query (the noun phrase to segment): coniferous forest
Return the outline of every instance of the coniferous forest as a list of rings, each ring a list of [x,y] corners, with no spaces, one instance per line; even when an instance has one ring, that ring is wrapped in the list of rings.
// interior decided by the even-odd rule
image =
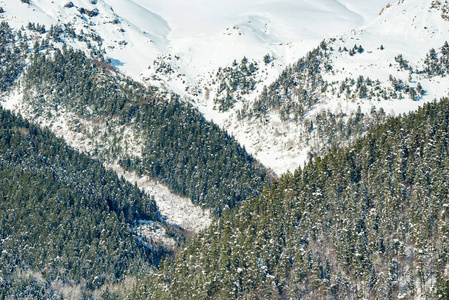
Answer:
[[[26,298],[50,298],[59,299],[59,295],[54,290],[54,285],[80,286],[85,294],[102,286],[106,283],[111,284],[122,282],[128,276],[135,276],[148,272],[151,265],[157,263],[166,250],[162,248],[149,249],[138,245],[130,229],[132,222],[137,219],[144,219],[150,221],[160,221],[160,215],[154,201],[133,185],[117,177],[114,172],[106,170],[100,163],[74,151],[47,130],[42,130],[0,108],[0,296],[7,299]]]
[[[103,163],[118,162],[127,170],[150,176],[168,185],[174,192],[191,198],[194,203],[210,209],[215,216],[219,216],[225,207],[234,207],[248,198],[259,194],[266,180],[266,172],[232,137],[204,119],[202,115],[175,95],[171,95],[152,87],[148,88],[119,74],[105,60],[88,58],[82,51],[76,51],[64,44],[59,48],[46,38],[30,47],[31,39],[2,21],[0,29],[0,58],[3,97],[16,88],[20,90],[35,119],[41,117],[49,118],[63,111],[72,113],[78,121],[94,122],[107,129],[100,135],[94,129],[92,134],[99,136],[101,142],[112,141],[111,147],[94,148],[91,153],[80,154],[69,147],[47,129],[42,129],[1,109],[0,132],[1,151],[0,270],[0,294],[2,298],[104,298],[123,297],[124,287],[130,287],[136,279],[148,273],[151,267],[157,265],[162,257],[173,254],[173,249],[167,249],[163,243],[146,243],[135,232],[136,221],[156,222],[165,228],[168,235],[178,243],[185,239],[182,228],[165,222],[152,197],[103,167]],[[140,156],[120,147],[124,133],[114,131],[117,126],[137,133],[142,143]]]
[[[44,25],[30,23],[27,28],[12,28],[4,21],[0,25],[0,103],[20,96],[20,117],[0,107],[0,299],[415,299],[449,299],[449,99],[428,103],[414,113],[392,117],[381,108],[363,112],[360,106],[354,112],[323,110],[311,114],[327,91],[338,98],[385,101],[409,98],[417,102],[427,93],[418,81],[415,87],[390,75],[391,87],[381,89],[381,81],[362,76],[327,83],[324,74],[332,72],[332,47],[324,42],[286,69],[249,104],[245,103],[236,113],[240,120],[268,122],[275,112],[283,123],[301,124],[308,132],[300,138],[324,147],[311,148],[305,166],[278,178],[255,159],[229,134],[209,121],[187,100],[163,88],[141,83],[123,75],[101,53],[101,37],[93,33],[77,33],[71,24],[53,26],[47,31]],[[213,224],[196,234],[168,222],[159,209],[153,197],[104,166],[115,165],[138,178],[146,176],[167,186],[175,194],[189,198],[194,204],[211,212]],[[257,92],[257,72],[261,66],[245,58],[217,72],[218,89],[212,100],[219,113],[231,113],[248,94]],[[400,70],[409,70],[411,74],[444,78],[448,74],[449,48],[447,41],[441,48],[431,49],[423,60],[423,66],[414,68],[401,53],[394,58]],[[135,228],[142,224],[157,224],[175,246],[169,247],[160,239],[144,236]],[[83,143],[83,153],[76,151],[53,133],[55,123]],[[65,39],[75,39],[90,46],[91,56],[66,44]],[[350,56],[364,54],[364,47],[355,45],[353,49],[337,50]],[[177,73],[161,59],[157,72]],[[100,11],[81,8],[79,13],[96,18]],[[267,54],[264,60],[267,66],[272,58]],[[64,8],[74,8],[70,1]]]
[[[82,120],[102,120],[108,129],[104,134],[102,142],[111,137],[114,141],[111,146],[102,150],[94,149],[97,157],[104,162],[118,160],[127,171],[136,171],[141,175],[147,175],[159,179],[181,195],[190,197],[193,202],[211,210],[218,217],[225,206],[233,207],[243,201],[259,194],[267,177],[266,170],[237,143],[233,138],[213,124],[207,122],[199,112],[189,105],[182,102],[177,95],[169,95],[154,88],[147,89],[137,82],[113,74],[108,64],[88,59],[83,52],[64,47],[62,50],[56,49],[52,55],[42,51],[31,55],[31,62],[24,75],[24,88],[26,96],[37,114],[51,114],[61,109],[72,112]],[[118,145],[123,135],[113,131],[113,127],[125,127],[136,132],[141,139],[141,156],[134,155]]]
[[[131,298],[180,299],[390,299],[421,297],[431,299],[447,299],[449,295],[448,261],[449,257],[449,161],[448,157],[449,99],[427,105],[410,115],[390,119],[347,148],[333,150],[327,155],[309,162],[305,167],[283,177],[264,190],[261,196],[244,203],[239,210],[229,210],[217,221],[187,244],[177,255],[174,261],[165,260],[159,271],[155,271],[136,287]]]

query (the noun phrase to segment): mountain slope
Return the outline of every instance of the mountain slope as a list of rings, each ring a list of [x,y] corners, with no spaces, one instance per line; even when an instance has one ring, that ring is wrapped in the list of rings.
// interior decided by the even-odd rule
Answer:
[[[388,4],[382,0],[361,3],[355,0],[214,2],[202,0],[191,2],[172,0],[159,3],[148,1],[83,0],[61,3],[47,0],[25,1],[0,0],[1,18],[12,23],[13,31],[5,21],[0,26],[1,105],[62,136],[69,143],[148,192],[162,183],[177,193],[153,198],[162,205],[160,218],[152,199],[101,168],[83,179],[96,182],[95,173],[120,187],[120,199],[105,195],[112,202],[98,210],[111,210],[116,217],[101,229],[115,228],[108,247],[125,242],[124,248],[112,250],[114,265],[98,263],[89,271],[96,253],[54,243],[49,248],[41,242],[40,232],[51,238],[65,234],[64,230],[37,226],[30,239],[25,225],[19,231],[7,221],[10,214],[19,210],[17,223],[29,215],[33,223],[69,226],[68,222],[46,206],[59,209],[54,197],[67,186],[83,199],[86,181],[63,178],[63,166],[38,167],[48,159],[44,147],[38,149],[37,158],[28,163],[6,146],[7,162],[12,159],[14,172],[5,167],[3,179],[12,178],[21,183],[32,182],[28,187],[5,184],[5,212],[1,229],[9,235],[3,239],[6,280],[0,282],[3,294],[13,297],[33,296],[43,289],[47,298],[60,296],[67,287],[74,284],[80,297],[103,293],[106,284],[128,284],[123,277],[143,274],[154,257],[156,263],[160,254],[153,245],[177,243],[164,238],[182,230],[175,225],[196,232],[210,224],[209,209],[215,217],[223,216],[180,251],[173,262],[167,261],[136,288],[129,298],[208,298],[345,297],[413,298],[447,296],[447,136],[447,102],[419,107],[448,93],[449,46],[446,40],[449,7],[445,2],[409,0]],[[105,219],[89,202],[83,211],[67,212],[82,232],[91,232],[84,244],[101,254],[92,225]],[[258,161],[280,175],[304,166],[261,191],[273,176]],[[29,135],[28,125],[5,131],[16,139]],[[38,208],[38,214],[22,208],[22,195]],[[394,116],[418,109],[417,113],[404,118]],[[41,185],[48,187],[50,193],[36,192]],[[94,211],[88,218],[78,217],[90,209]],[[22,251],[10,255],[17,244]],[[96,194],[93,203],[105,196]],[[74,160],[85,169],[87,163]],[[64,254],[64,266],[58,263]]]
[[[141,145],[122,146],[117,143],[124,134],[119,131],[108,148],[99,144],[91,153],[106,151],[99,157],[111,161],[118,160],[126,170],[138,172],[163,181],[176,192],[191,199],[194,203],[212,210],[215,215],[219,215],[224,206],[234,207],[237,203],[257,194],[265,179],[265,171],[257,167],[254,160],[232,138],[212,124],[208,124],[199,113],[186,104],[181,103],[174,95],[158,95],[157,91],[148,91],[138,83],[105,74],[82,53],[69,50],[61,52],[57,49],[53,56],[35,55],[27,69],[23,81],[25,98],[35,109],[45,111],[59,106],[79,116],[83,120],[104,118],[99,124],[106,124],[107,130],[102,138],[104,140],[112,130],[112,124],[128,129],[141,139]],[[89,132],[90,127],[87,132],[95,135],[95,130]],[[135,147],[137,152],[131,151]]]
[[[208,213],[200,209],[210,210],[217,217],[225,206],[233,207],[260,192],[268,173],[231,137],[216,126],[207,122],[199,113],[188,104],[181,101],[178,96],[152,86],[147,87],[116,72],[113,66],[98,58],[88,58],[83,51],[75,50],[68,45],[57,40],[71,34],[70,29],[54,29],[47,32],[39,32],[40,25],[30,24],[31,30],[35,31],[36,37],[32,39],[27,36],[28,30],[22,29],[16,31],[9,28],[11,43],[19,41],[24,44],[19,50],[23,56],[21,63],[27,65],[19,81],[4,93],[3,105],[63,135],[73,146],[102,161],[105,165],[120,166],[117,171],[130,173],[129,179],[147,176],[170,187],[173,192],[181,196],[173,201],[157,194],[155,200],[164,202],[164,215],[174,216],[168,221],[195,231],[207,225],[210,219]],[[180,207],[188,207],[190,211],[176,214]],[[31,50],[27,43],[33,45]]]
[[[286,175],[265,190],[262,196],[247,203],[238,211],[229,211],[209,228],[201,233],[178,253],[174,261],[165,261],[160,271],[156,271],[134,291],[130,298],[146,298],[163,299],[192,297],[199,299],[209,298],[230,299],[254,298],[265,299],[291,298],[298,299],[372,298],[443,299],[449,295],[448,259],[449,205],[447,201],[449,166],[448,156],[449,102],[446,98],[439,103],[434,102],[405,117],[392,118],[368,133],[366,137],[357,141],[350,147],[332,151],[321,159],[315,159],[291,175]]]
[[[373,108],[387,117],[414,110],[425,103],[444,96],[449,92],[444,72],[431,74],[425,71],[429,62],[430,53],[434,51],[437,61],[429,63],[439,65],[440,70],[445,68],[443,48],[446,42],[449,23],[445,16],[446,4],[431,0],[421,1],[409,0],[387,5],[379,16],[368,21],[362,26],[314,44],[314,48],[289,66],[276,71],[280,58],[275,53],[259,59],[247,57],[225,65],[201,79],[197,86],[189,87],[191,101],[199,110],[229,132],[259,160],[279,174],[294,170],[305,162],[309,155],[322,155],[331,143],[346,145],[364,133],[366,129],[337,141],[327,134],[321,134],[326,129],[316,125],[323,122],[323,115],[335,115],[344,127],[351,125],[358,111],[365,117],[368,129],[379,120],[369,117]],[[241,68],[249,68],[250,63],[254,68],[244,77],[239,76]],[[336,127],[335,132],[339,135],[341,130]]]
[[[132,231],[132,225],[138,218],[170,228],[163,223],[155,202],[136,187],[117,177],[114,172],[106,170],[100,163],[74,151],[47,130],[42,130],[0,108],[0,263],[0,296],[8,298],[42,297],[56,299],[60,296],[71,298],[81,297],[81,291],[88,294],[107,285],[122,284],[127,276],[134,277],[148,272],[150,266],[157,263],[162,255],[169,251],[153,240],[144,247]]]
[[[385,0],[379,0],[369,4],[370,10],[366,9],[367,4],[360,5],[356,0],[338,1],[333,0],[305,1],[280,0],[272,1],[247,1],[243,3],[236,1],[216,2],[208,0],[199,0],[192,3],[178,0],[159,2],[150,1],[112,0],[101,0],[95,1],[81,0],[62,2],[46,0],[30,1],[30,6],[13,0],[2,0],[1,4],[5,11],[4,18],[16,28],[26,26],[28,22],[44,24],[48,28],[52,25],[69,25],[78,33],[83,29],[85,33],[101,36],[101,50],[107,58],[111,59],[119,69],[128,75],[135,77],[141,73],[160,55],[165,56],[169,54],[180,56],[183,66],[182,72],[194,77],[199,74],[248,55],[253,58],[260,57],[272,50],[281,53],[289,51],[290,46],[281,44],[299,42],[318,41],[333,34],[361,26],[389,2]],[[86,50],[86,46],[74,39],[69,41]],[[293,52],[285,58],[287,63],[296,58]],[[301,42],[293,51],[301,51]],[[99,41],[92,41],[93,46]],[[240,33],[238,27],[242,29]]]
[[[5,1],[5,18],[18,28],[30,21],[60,28],[55,39],[71,45],[99,59],[108,61],[117,69],[148,85],[179,94],[182,100],[190,103],[204,114],[205,118],[213,121],[237,139],[256,158],[278,174],[293,170],[307,160],[308,155],[320,155],[325,152],[327,136],[309,130],[323,114],[336,115],[345,126],[351,122],[359,107],[368,124],[363,127],[370,128],[379,120],[370,118],[371,108],[381,109],[389,116],[418,108],[420,104],[413,101],[379,101],[369,95],[357,96],[335,93],[340,86],[364,76],[365,83],[376,82],[375,88],[390,93],[390,74],[397,80],[408,81],[408,87],[416,88],[419,82],[425,92],[419,100],[427,101],[446,95],[447,91],[438,79],[429,80],[412,72],[408,69],[398,69],[396,59],[400,55],[411,64],[419,67],[430,49],[443,46],[448,23],[444,17],[444,4],[437,1],[401,1],[391,4],[382,0],[361,3],[353,0],[331,1],[248,1],[243,4],[236,1],[228,1],[222,4],[203,0],[190,3],[175,0],[162,3],[123,1],[73,1],[71,5],[41,0],[27,5],[16,2]],[[327,60],[333,70],[320,70],[326,91],[318,91],[304,87],[308,94],[316,94],[316,103],[304,111],[305,121],[292,117],[302,113],[295,107],[285,106],[284,111],[293,109],[291,120],[283,114],[269,113],[264,119],[242,118],[264,92],[264,87],[276,84],[278,77],[284,75],[289,65],[307,57],[307,53],[318,47],[323,37],[330,50]],[[242,76],[227,70],[242,66],[243,59],[254,66],[253,71]],[[363,48],[362,55],[351,55],[355,45]],[[335,142],[347,144],[354,140],[358,134]],[[251,82],[250,90],[241,89],[246,83]]]

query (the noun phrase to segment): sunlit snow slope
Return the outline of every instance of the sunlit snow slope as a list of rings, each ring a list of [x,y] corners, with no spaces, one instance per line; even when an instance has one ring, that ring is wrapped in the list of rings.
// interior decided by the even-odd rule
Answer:
[[[430,76],[423,73],[425,57],[432,48],[438,51],[449,38],[448,4],[444,1],[426,0],[401,0],[390,3],[345,1],[343,6],[359,15],[361,26],[339,33],[337,29],[330,29],[325,42],[329,48],[329,62],[333,70],[321,74],[327,85],[327,90],[318,95],[319,101],[305,115],[305,120],[299,124],[281,121],[276,113],[269,113],[266,122],[251,117],[239,121],[238,112],[244,106],[252,103],[260,94],[264,85],[270,85],[290,61],[294,62],[312,47],[318,47],[319,41],[310,40],[309,48],[304,42],[294,42],[281,46],[284,52],[276,51],[272,47],[270,52],[276,60],[266,66],[262,60],[247,55],[248,58],[254,58],[259,68],[254,78],[258,82],[255,91],[245,95],[229,111],[220,112],[212,99],[220,84],[214,83],[214,72],[199,79],[199,85],[191,93],[193,101],[204,114],[234,135],[256,158],[279,174],[289,171],[293,171],[307,160],[309,152],[326,146],[324,141],[313,140],[316,134],[307,132],[310,123],[318,113],[327,112],[349,114],[357,111],[360,106],[362,113],[369,113],[373,107],[384,110],[390,116],[415,110],[424,103],[447,96],[449,92],[449,83],[445,75],[439,76]],[[391,76],[396,80],[400,80],[410,88],[417,88],[419,82],[426,92],[416,100],[406,96],[391,97],[390,93],[387,97],[369,96],[339,95],[339,90],[346,79],[356,82],[360,76],[375,81],[379,90],[389,91],[392,87]],[[362,54],[350,55],[348,50],[356,46],[363,46]],[[400,56],[407,60],[411,69],[401,67],[396,59]],[[168,80],[164,83],[176,89],[176,85]],[[377,9],[376,5],[385,4],[383,8]],[[221,66],[229,67],[229,63]]]
[[[208,120],[212,120],[237,138],[256,158],[279,174],[295,169],[305,161],[310,150],[321,145],[303,144],[305,125],[281,122],[276,114],[268,115],[268,123],[248,119],[238,120],[237,111],[257,98],[265,85],[270,85],[284,69],[314,48],[324,39],[335,50],[330,56],[333,71],[322,75],[328,84],[334,84],[334,89],[346,78],[355,79],[361,75],[379,81],[379,87],[388,89],[390,75],[407,82],[412,88],[421,83],[426,91],[420,102],[405,99],[381,101],[374,99],[343,99],[328,90],[320,96],[320,101],[306,113],[306,120],[324,110],[335,112],[355,112],[359,106],[367,113],[373,107],[381,107],[390,115],[415,109],[424,102],[447,95],[448,89],[443,78],[427,78],[398,68],[395,58],[401,54],[418,69],[429,49],[441,47],[448,35],[448,18],[445,14],[444,1],[427,0],[371,1],[347,0],[272,0],[224,1],[202,0],[187,1],[175,0],[158,1],[146,0],[75,0],[71,1],[31,0],[29,6],[18,0],[0,0],[0,5],[6,11],[0,16],[16,27],[26,26],[29,21],[44,24],[49,28],[51,24],[70,24],[76,31],[101,38],[96,46],[111,64],[128,76],[179,94],[198,108]],[[241,61],[244,56],[259,66],[254,78],[257,84],[254,90],[242,97],[228,112],[218,111],[214,100],[220,85],[216,78],[219,70]],[[365,50],[362,55],[349,56],[346,52],[335,51],[341,47],[349,49],[355,45],[363,45]],[[89,53],[93,50],[84,42],[74,39],[64,41]],[[264,64],[263,58],[268,53],[274,60],[268,64]],[[95,11],[96,15],[91,16],[85,11]],[[385,49],[379,51],[381,44]]]
[[[1,0],[0,5],[7,11],[2,17],[16,26],[25,26],[29,21],[49,26],[56,23],[71,24],[79,30],[91,30],[101,36],[106,57],[111,59],[119,69],[131,76],[137,76],[146,69],[158,55],[178,55],[182,61],[183,71],[194,76],[228,63],[234,59],[239,59],[244,56],[258,58],[269,52],[274,51],[288,63],[296,59],[318,41],[322,39],[362,25],[380,11],[388,1],[382,0],[364,2],[353,0],[274,0],[224,1],[202,0],[189,1],[173,0],[163,1],[143,0],[139,1],[127,0],[72,0],[73,6],[67,5],[70,1],[32,0],[29,6],[17,0]],[[98,9],[98,15],[93,18],[79,12],[81,8],[89,10]]]

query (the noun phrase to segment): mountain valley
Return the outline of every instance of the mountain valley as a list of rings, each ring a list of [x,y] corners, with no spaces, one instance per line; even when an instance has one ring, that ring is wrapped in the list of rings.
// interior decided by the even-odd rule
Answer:
[[[77,0],[62,2],[47,0],[0,0],[1,167],[0,214],[0,296],[6,299],[26,298],[73,299],[218,299],[397,299],[449,298],[447,187],[447,124],[449,84],[449,3],[437,0],[361,1],[351,0],[264,0],[213,2],[206,0],[193,1]]]

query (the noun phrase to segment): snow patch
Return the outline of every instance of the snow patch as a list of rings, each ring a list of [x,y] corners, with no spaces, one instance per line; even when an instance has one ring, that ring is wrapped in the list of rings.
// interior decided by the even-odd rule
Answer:
[[[209,210],[204,210],[192,203],[190,199],[174,194],[164,185],[146,176],[139,176],[134,172],[127,172],[122,167],[117,164],[111,164],[106,167],[113,169],[119,176],[123,176],[126,180],[132,183],[136,183],[138,187],[148,194],[154,196],[159,209],[167,222],[178,225],[184,229],[196,232],[207,227],[211,221]]]

